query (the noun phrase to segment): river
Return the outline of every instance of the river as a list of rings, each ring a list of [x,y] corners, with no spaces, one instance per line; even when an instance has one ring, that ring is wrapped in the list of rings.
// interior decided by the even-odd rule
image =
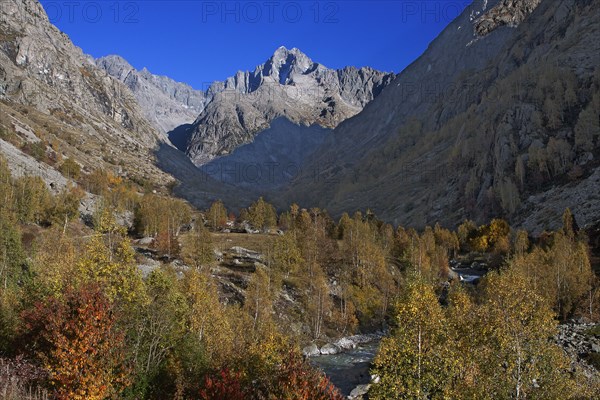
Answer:
[[[369,371],[370,365],[375,356],[379,346],[379,341],[375,341],[359,345],[354,349],[345,351],[334,355],[323,355],[311,358],[310,362],[322,370],[328,377],[333,384],[341,391],[344,396],[348,396],[355,387],[362,384],[368,384],[370,381],[370,375]]]

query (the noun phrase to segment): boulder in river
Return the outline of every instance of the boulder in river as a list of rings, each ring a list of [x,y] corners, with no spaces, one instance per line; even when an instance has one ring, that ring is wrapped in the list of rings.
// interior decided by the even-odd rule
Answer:
[[[321,347],[320,352],[320,354],[325,355],[332,355],[336,354],[340,352],[340,348],[334,344],[328,343]]]
[[[369,384],[365,384],[363,385],[359,385],[354,389],[353,389],[348,397],[348,399],[353,400],[359,400],[364,398],[364,395],[366,395],[371,385]]]
[[[311,357],[320,355],[321,353],[317,345],[313,343],[313,344],[310,345],[303,348],[302,352],[305,357]]]
[[[356,345],[353,341],[348,338],[344,337],[335,342],[335,345],[339,348],[346,350],[353,349],[357,346]]]

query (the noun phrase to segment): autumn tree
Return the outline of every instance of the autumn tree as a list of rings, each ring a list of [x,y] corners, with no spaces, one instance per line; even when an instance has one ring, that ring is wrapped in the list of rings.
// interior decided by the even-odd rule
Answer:
[[[446,393],[445,384],[450,378],[447,367],[449,361],[445,356],[444,349],[448,340],[445,330],[445,316],[431,285],[418,278],[412,278],[397,305],[396,321],[397,327],[390,337],[383,339],[380,349],[374,361],[372,372],[380,378],[380,383],[373,385],[368,397],[375,399],[435,398],[444,398]]]
[[[351,218],[343,216],[336,230],[331,231],[330,236],[342,236],[339,246],[339,256],[331,258],[326,264],[340,265],[332,270],[337,284],[336,306],[339,306],[339,310],[334,311],[335,319],[341,318],[352,327],[356,318],[347,311],[354,309],[356,316],[364,326],[376,326],[384,321],[390,304],[397,291],[399,275],[394,275],[397,271],[394,265],[387,260],[394,256],[403,259],[408,256],[410,250],[398,242],[397,235],[393,235],[393,231],[380,222],[371,214],[364,217],[362,213],[358,212]],[[329,251],[330,254],[336,254],[336,251]]]
[[[76,180],[80,178],[81,172],[81,166],[77,162],[70,158],[66,158],[61,164],[58,169],[64,176],[70,179]]]
[[[9,219],[7,215],[0,213],[0,287],[5,289],[12,285],[21,283],[24,276],[26,263],[25,254],[21,242],[20,231],[14,222]]]
[[[444,348],[451,378],[446,382],[447,392],[450,398],[483,399],[488,397],[487,388],[479,383],[482,378],[481,362],[488,362],[485,358],[490,352],[485,345],[485,327],[481,325],[480,308],[468,287],[458,283],[450,288],[448,296],[448,306],[445,311],[447,324],[446,329],[451,345]]]
[[[437,222],[434,228],[434,234],[436,245],[441,246],[446,252],[448,257],[455,256],[458,250],[460,245],[459,240],[456,234],[447,229],[442,228]]]
[[[335,234],[335,227],[333,222],[325,211],[323,211],[318,208],[313,208],[309,210],[304,209],[299,212],[296,219],[294,232],[302,257],[305,263],[303,271],[310,278],[313,274],[312,267],[318,265],[325,269],[327,265],[332,264],[332,260],[335,256],[338,246],[331,237]]]
[[[294,232],[288,232],[281,236],[280,236],[275,240],[273,252],[273,259],[274,267],[283,273],[287,278],[292,273],[297,273],[304,261],[297,245],[296,236]]]
[[[480,327],[484,330],[487,359],[482,360],[480,367],[482,371],[482,379],[479,383],[497,398],[570,398],[574,391],[574,381],[565,373],[569,367],[569,362],[562,350],[550,340],[556,333],[556,320],[546,300],[530,288],[527,278],[519,269],[510,268],[499,272],[492,272],[485,277]]]
[[[345,234],[348,230],[350,227],[352,223],[352,221],[349,215],[345,212],[341,216],[337,226],[337,233],[338,239],[343,239]]]
[[[309,364],[296,349],[292,349],[287,343],[267,340],[264,346],[260,345],[256,348],[261,350],[260,354],[252,352],[250,359],[257,355],[260,363],[259,369],[246,366],[240,370],[233,370],[227,367],[222,368],[206,376],[200,395],[200,399],[225,399],[229,400],[258,399],[333,400],[340,400],[344,398],[323,373]],[[265,353],[274,358],[265,358]]]
[[[407,270],[413,271],[428,282],[435,283],[447,278],[449,269],[449,264],[448,257],[449,249],[457,245],[452,234],[447,233],[443,235],[440,227],[436,236],[435,230],[427,226],[420,236],[413,228],[408,231],[409,232],[398,230],[396,235],[397,245],[400,245],[398,241],[401,240],[403,249],[400,260]]]
[[[207,229],[202,226],[197,225],[193,231],[184,238],[181,252],[184,262],[189,266],[198,271],[202,271],[206,265],[214,261],[215,255],[211,236]]]
[[[517,209],[521,202],[519,190],[517,186],[510,177],[504,177],[496,186],[496,192],[503,210],[508,214],[514,213]],[[561,166],[561,171],[565,168]]]
[[[479,286],[482,291],[476,296],[470,296],[468,288],[457,286],[451,288],[446,309],[441,307],[431,285],[409,275],[406,291],[400,298],[397,308],[397,327],[390,337],[383,340],[372,371],[380,380],[369,392],[370,398],[470,398],[475,399],[518,398],[586,398],[596,389],[580,384],[581,373],[570,374],[570,361],[552,338],[556,333],[556,322],[549,301],[532,288],[530,279],[522,269],[511,267],[487,275]]]
[[[353,301],[351,288],[344,284],[340,286],[332,310],[331,320],[334,328],[341,335],[354,332],[358,325],[358,320],[356,316],[356,308]]]
[[[577,305],[590,289],[590,284],[592,272],[589,257],[587,245],[579,241],[575,241],[571,238],[560,233],[554,234],[554,241],[553,245],[546,254],[546,271],[548,283],[544,289],[548,295],[553,295],[554,299],[554,304],[559,315],[563,318],[573,314],[576,310]],[[554,284],[549,284],[552,280]]]
[[[313,339],[317,339],[321,337],[326,320],[330,314],[333,305],[329,292],[327,277],[319,265],[313,266],[313,275],[307,283],[306,295],[304,301],[305,306],[308,316],[308,321],[311,328]]]
[[[31,272],[36,278],[27,289],[31,297],[39,300],[48,296],[60,297],[67,287],[75,287],[83,280],[79,268],[79,264],[82,259],[82,254],[85,250],[85,239],[72,237],[69,233],[64,234],[60,227],[51,227],[39,235],[33,243],[34,252],[31,264]]]
[[[215,367],[223,364],[232,358],[236,349],[234,327],[229,323],[229,319],[227,306],[220,304],[219,297],[215,283],[211,281],[210,277],[196,270],[191,270],[184,275],[183,284],[183,292],[186,297],[189,311],[188,316],[188,325],[197,346],[200,346],[210,366]]]
[[[127,238],[125,228],[116,224],[112,211],[108,209],[100,209],[95,216],[95,231],[86,244],[85,255],[77,263],[76,276],[82,283],[91,282],[103,283],[106,295],[112,300],[118,299],[128,302],[134,302],[139,300],[141,296],[143,285],[140,272],[135,264],[134,253]]]
[[[600,95],[596,92],[590,102],[580,113],[575,128],[575,143],[576,147],[582,150],[589,151],[593,150],[598,142],[600,135],[600,122],[598,118],[598,111],[600,108]]]
[[[277,222],[277,214],[275,208],[261,197],[249,207],[248,212],[248,220],[252,226],[258,229],[265,230],[276,226]]]
[[[216,200],[218,201],[213,202],[206,214],[206,218],[208,226],[212,229],[215,230],[225,227],[228,219],[227,211],[221,200]]]
[[[458,226],[457,231],[457,235],[460,245],[463,250],[469,250],[470,248],[471,241],[476,234],[477,230],[477,226],[472,220],[466,220]]]
[[[189,223],[191,219],[191,209],[189,205],[182,200],[165,197],[152,194],[146,194],[141,199],[135,213],[136,219],[136,224],[138,232],[146,236],[152,236],[156,238],[156,246],[161,252],[173,255],[179,254],[179,243],[177,238],[183,225]]]
[[[103,399],[117,395],[127,383],[127,367],[124,361],[123,334],[116,329],[116,317],[113,304],[98,285],[86,285],[79,288],[69,288],[62,298],[51,297],[43,302],[39,302],[23,315],[25,325],[28,348],[42,363],[47,372],[54,391],[55,399]]]
[[[19,295],[22,287],[27,276],[27,263],[21,240],[20,230],[18,228],[5,212],[0,209],[0,351],[4,350],[8,350],[13,337],[16,333],[16,328],[18,325],[18,312],[20,299]]]
[[[574,239],[576,234],[578,230],[578,227],[576,222],[574,216],[569,208],[566,208],[562,216],[563,227],[562,230],[564,234],[571,239]]]
[[[280,366],[274,376],[269,389],[268,399],[279,399],[316,400],[341,400],[344,398],[337,389],[322,372],[308,364],[297,351],[290,350],[285,356]]]
[[[189,312],[186,298],[179,289],[177,279],[173,271],[160,269],[156,269],[145,279],[145,298],[137,303],[127,325],[130,332],[128,339],[128,357],[135,368],[133,372],[134,377],[133,384],[128,390],[128,396],[134,398],[147,397],[154,390],[160,390],[152,385],[166,368],[167,360],[173,356],[176,347],[181,341],[186,331],[187,316]]]
[[[51,205],[52,201],[51,195],[44,181],[39,177],[29,177],[25,176],[18,179],[14,182],[15,198],[15,203],[18,218],[21,223],[41,223],[45,218],[47,212]]]
[[[360,287],[364,287],[367,283],[368,278],[373,270],[384,267],[385,261],[385,256],[376,241],[376,235],[373,231],[372,227],[366,222],[362,221],[362,215],[358,212],[352,220],[351,226],[345,229],[342,245],[342,249],[347,260],[352,269],[355,280]]]
[[[253,330],[259,330],[263,327],[270,324],[272,317],[273,297],[273,293],[275,289],[271,278],[264,268],[257,268],[248,285],[244,307],[253,319]]]
[[[244,400],[249,397],[248,388],[244,387],[242,373],[238,371],[231,371],[229,368],[225,367],[215,373],[206,375],[203,385],[203,388],[199,390],[200,399],[205,400],[225,399],[230,400]]]
[[[531,286],[535,292],[546,299],[562,319],[575,315],[589,314],[589,310],[594,304],[589,298],[594,286],[594,274],[591,268],[588,246],[584,239],[576,237],[573,218],[568,208],[563,215],[564,224],[562,229],[549,235],[549,241],[533,248],[529,253],[517,252],[515,256],[510,259],[510,264],[524,273],[530,281]]]
[[[125,180],[110,171],[102,169],[97,169],[84,176],[80,179],[82,187],[86,190],[97,195],[101,195],[105,202],[120,211],[126,210],[134,212],[138,204],[139,196],[137,189],[137,185],[130,181]]]
[[[293,203],[290,207],[290,211],[283,212],[281,213],[278,221],[278,225],[281,229],[288,230],[293,230],[296,225],[296,221],[298,217],[300,208],[297,204]]]
[[[69,185],[56,195],[52,197],[51,203],[47,211],[46,219],[51,223],[65,228],[68,222],[80,216],[78,210],[80,202],[84,195],[83,191],[78,187]]]
[[[510,248],[509,233],[510,235],[510,227],[507,222],[501,219],[494,219],[487,225],[483,225],[478,228],[477,233],[471,240],[470,245],[476,251],[482,252],[493,251],[497,253],[506,254]]]
[[[530,245],[529,239],[527,231],[523,230],[518,230],[516,233],[513,246],[514,253],[519,256],[523,256],[528,249]]]

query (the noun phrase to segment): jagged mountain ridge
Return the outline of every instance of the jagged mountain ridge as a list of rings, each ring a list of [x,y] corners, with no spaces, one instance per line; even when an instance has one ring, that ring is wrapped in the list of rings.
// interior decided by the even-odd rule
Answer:
[[[182,125],[193,122],[212,98],[211,91],[195,90],[189,85],[175,81],[168,77],[153,74],[145,68],[139,71],[132,66],[124,59],[117,55],[110,55],[95,60],[96,65],[104,70],[111,76],[123,82],[135,96],[147,119],[159,130],[164,133],[169,132]]]
[[[339,70],[333,70],[313,61],[298,49],[287,49],[281,46],[266,63],[259,65],[253,72],[240,72],[223,82],[215,82],[208,90],[215,94],[212,100],[194,122],[187,152],[196,165],[201,165],[221,155],[227,154],[238,146],[251,142],[257,133],[267,128],[272,120],[278,117],[285,117],[296,124],[311,125],[316,124],[330,128],[337,126],[340,122],[355,115],[383,89],[394,78],[393,74],[380,72],[368,67],[361,68],[349,67]]]
[[[499,1],[475,1],[433,41],[426,52],[403,72],[357,116],[341,124],[308,162],[306,166],[321,166],[321,179],[294,183],[280,204],[299,199],[302,205],[320,205],[335,214],[368,206],[386,220],[418,227],[437,222],[453,226],[466,217],[482,221],[498,215],[536,231],[553,226],[560,220],[557,209],[569,206],[584,226],[600,217],[599,203],[594,199],[600,130],[598,126],[598,100],[600,41],[598,2],[582,0],[539,1],[535,0],[503,0]],[[589,121],[584,130],[580,121]],[[585,133],[587,142],[581,145]]]

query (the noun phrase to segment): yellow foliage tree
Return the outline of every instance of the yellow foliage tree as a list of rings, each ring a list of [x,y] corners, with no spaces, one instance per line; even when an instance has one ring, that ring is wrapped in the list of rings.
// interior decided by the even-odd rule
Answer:
[[[391,336],[383,340],[374,362],[372,373],[379,377],[380,381],[369,393],[369,397],[375,399],[386,399],[427,398],[432,399],[445,398],[447,393],[446,383],[450,378],[447,365],[449,361],[444,352],[447,340],[444,314],[431,285],[417,277],[406,286],[404,294],[398,304],[396,317],[397,327]]]
[[[195,270],[190,270],[185,275],[183,281],[183,292],[186,296],[189,309],[189,328],[197,339],[197,343],[201,346],[211,366],[216,367],[233,358],[237,350],[234,344],[236,333],[229,322],[228,309],[219,302],[219,296],[214,284],[207,275]]]

